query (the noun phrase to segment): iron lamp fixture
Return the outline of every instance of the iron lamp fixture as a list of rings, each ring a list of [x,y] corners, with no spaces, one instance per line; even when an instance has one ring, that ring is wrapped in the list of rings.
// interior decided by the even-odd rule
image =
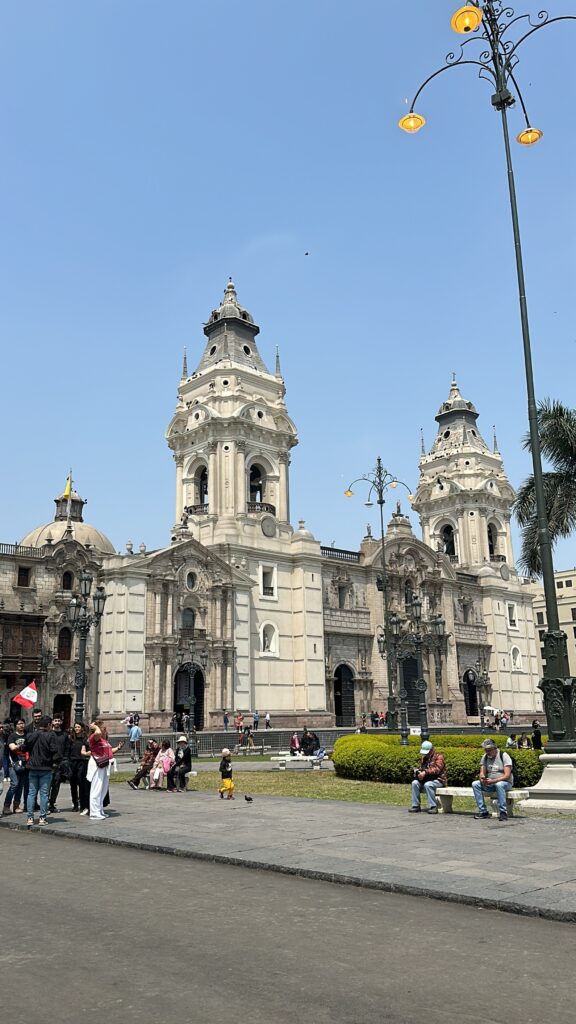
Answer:
[[[516,138],[518,143],[525,146],[535,145],[543,136],[543,132],[539,129],[528,126],[516,136]]]
[[[413,134],[419,131],[426,123],[426,119],[422,116],[411,110],[409,113],[405,115],[399,120],[398,124],[401,129],[407,133]]]
[[[544,486],[541,449],[518,209],[507,112],[518,100],[526,125],[516,138],[519,144],[529,146],[539,141],[543,131],[532,127],[518,81],[519,49],[526,40],[547,26],[566,20],[576,21],[576,15],[550,16],[546,9],[534,14],[517,14],[502,0],[475,0],[457,11],[452,18],[452,28],[459,33],[472,35],[462,42],[457,52],[452,51],[447,54],[444,65],[428,76],[414,95],[409,112],[399,123],[404,130],[418,130],[414,108],[423,90],[440,75],[452,68],[470,65],[479,68],[479,77],[490,84],[492,90],[491,105],[500,115],[504,146],[515,256],[527,401],[530,447],[532,459],[538,544],[546,608],[547,628],[543,637],[545,673],[538,686],[543,692],[548,734],[547,752],[554,754],[576,754],[576,677],[570,674],[566,634],[560,627],[554,572],[551,537]],[[407,123],[412,116],[415,123]]]
[[[417,626],[420,623],[422,618],[422,599],[415,593],[412,598],[411,608],[413,620]]]
[[[409,492],[409,487],[384,468],[381,458],[378,456],[374,470],[351,482],[344,495],[350,498],[354,493],[351,487],[360,481],[369,485],[366,507],[373,507],[373,496],[379,508],[382,575],[376,579],[377,590],[382,593],[384,622],[382,640],[379,633],[377,640],[380,654],[387,659],[387,677],[388,691],[387,704],[389,729],[397,729],[397,717],[395,687],[397,672],[396,661],[391,655],[391,637],[392,619],[389,609],[389,586],[386,563],[383,509],[385,502],[385,494],[388,488],[394,489],[401,485]]]
[[[82,597],[87,599],[90,595],[92,586],[93,578],[91,574],[87,571],[83,571],[81,575],[80,584],[80,592]]]
[[[467,5],[457,10],[452,17],[451,22],[451,26],[454,32],[458,34],[466,34],[476,31],[479,27],[482,21],[483,13],[479,7]]]

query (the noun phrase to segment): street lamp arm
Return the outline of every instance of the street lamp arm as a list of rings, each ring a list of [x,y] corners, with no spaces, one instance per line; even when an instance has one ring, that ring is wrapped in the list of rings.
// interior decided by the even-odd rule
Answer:
[[[556,22],[567,20],[572,20],[576,21],[576,16],[571,16],[567,15],[550,18],[547,16],[547,12],[541,11],[538,15],[539,19],[542,15],[546,15],[546,20],[543,20],[541,24],[533,27],[515,42],[508,52],[507,56],[508,58],[507,64],[511,57],[524,41],[536,32]]]
[[[530,123],[522,94],[515,77],[510,69],[507,73],[509,78],[513,84],[523,112],[527,127],[528,128],[530,127]]]
[[[413,114],[415,105],[420,95],[430,82],[444,72],[464,65],[476,65],[488,72],[496,82],[496,78],[491,68],[483,62],[478,60],[459,60],[442,67],[429,76],[421,85],[417,91],[412,101],[409,112]]]

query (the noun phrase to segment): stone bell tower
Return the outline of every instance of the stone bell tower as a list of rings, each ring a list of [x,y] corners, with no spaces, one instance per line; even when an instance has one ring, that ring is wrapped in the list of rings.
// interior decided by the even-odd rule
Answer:
[[[454,374],[448,397],[442,404],[436,417],[438,428],[435,440],[429,452],[422,451],[420,462],[420,480],[413,506],[420,516],[424,541],[432,548],[446,553],[452,561],[462,566],[477,567],[492,562],[513,565],[513,557],[510,527],[510,512],[514,494],[505,472],[495,435],[492,449],[488,447],[477,427],[478,414],[473,404],[462,397]]]
[[[176,461],[176,524],[185,516],[191,524],[195,536],[203,543],[227,542],[246,533],[246,527],[256,525],[266,536],[289,523],[289,452],[297,443],[296,428],[286,412],[284,383],[277,354],[275,373],[270,373],[260,355],[256,343],[259,328],[249,313],[239,305],[234,284],[229,280],[222,303],[213,311],[204,327],[207,343],[196,370],[189,376],[186,357],[178,390],[178,405],[166,435]]]
[[[252,591],[236,595],[234,613],[234,708],[269,710],[278,725],[297,723],[299,713],[325,713],[326,698],[325,686],[320,545],[302,523],[297,531],[290,524],[289,480],[290,450],[298,443],[296,427],[286,411],[285,388],[277,352],[274,373],[269,371],[255,344],[260,330],[250,313],[240,305],[233,282],[229,279],[222,303],[213,311],[204,327],[206,342],[196,369],[190,374],[185,356],[175,412],[166,435],[176,463],[176,524],[173,536],[180,539],[191,533],[195,539],[253,579]]]

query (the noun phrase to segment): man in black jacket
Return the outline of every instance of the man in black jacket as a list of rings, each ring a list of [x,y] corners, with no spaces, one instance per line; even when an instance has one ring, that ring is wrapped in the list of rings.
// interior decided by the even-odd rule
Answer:
[[[68,733],[63,730],[63,721],[61,715],[56,714],[52,721],[52,729],[56,742],[57,752],[53,769],[49,798],[49,813],[59,813],[56,804],[61,782],[69,779],[71,774],[70,759],[71,741]]]
[[[167,780],[167,788],[169,792],[179,792],[186,789],[186,773],[191,771],[191,751],[186,736],[182,735],[178,738],[175,756],[176,759],[174,765],[169,769]]]
[[[52,778],[52,769],[58,754],[57,743],[54,732],[50,730],[51,720],[47,717],[42,717],[37,730],[27,735],[24,749],[29,755],[27,763],[29,782],[29,789],[27,802],[28,826],[34,825],[34,807],[37,794],[39,793],[40,807],[40,825],[45,825],[47,816],[49,791]]]

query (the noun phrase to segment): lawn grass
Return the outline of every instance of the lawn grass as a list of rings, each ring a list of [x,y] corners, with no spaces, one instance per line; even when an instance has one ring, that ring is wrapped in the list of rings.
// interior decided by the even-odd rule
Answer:
[[[299,771],[238,773],[235,778],[236,793],[267,796],[291,797],[309,799],[332,800],[371,804],[384,804],[408,807],[410,803],[410,786],[343,779],[328,771]],[[220,783],[219,772],[200,772],[193,782],[193,790],[216,792]],[[473,810],[476,806],[471,798],[454,798],[454,810]],[[112,783],[123,782],[129,778],[131,774],[122,772],[112,775]]]

